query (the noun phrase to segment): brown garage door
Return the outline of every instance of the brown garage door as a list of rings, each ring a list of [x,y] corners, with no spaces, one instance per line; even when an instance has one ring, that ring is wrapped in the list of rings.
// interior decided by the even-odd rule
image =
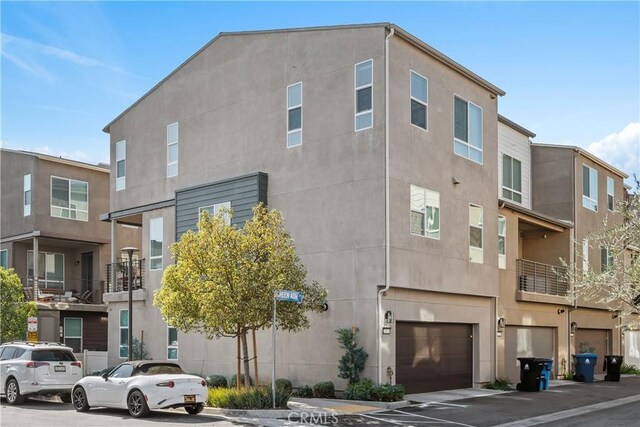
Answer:
[[[472,325],[464,324],[430,323],[398,322],[396,334],[396,367],[397,375],[396,382],[405,386],[407,393],[417,393],[451,389],[467,388],[472,387],[473,363]]]
[[[576,353],[581,353],[588,352],[597,354],[597,362],[595,370],[595,373],[602,373],[604,357],[606,354],[610,354],[608,349],[609,337],[609,330],[601,329],[586,329],[578,328],[575,334],[575,345]]]

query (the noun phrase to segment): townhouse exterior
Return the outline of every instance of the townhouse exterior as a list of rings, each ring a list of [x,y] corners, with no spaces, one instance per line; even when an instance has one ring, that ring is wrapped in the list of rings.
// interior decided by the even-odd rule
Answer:
[[[109,257],[110,230],[108,225],[99,221],[99,214],[109,207],[109,165],[93,165],[38,153],[1,149],[1,187],[2,193],[0,233],[0,264],[6,268],[13,268],[22,281],[25,298],[36,301],[38,312],[38,340],[64,342],[79,353],[85,350],[107,350],[107,307],[102,300],[106,263]],[[123,234],[132,233],[127,229]]]

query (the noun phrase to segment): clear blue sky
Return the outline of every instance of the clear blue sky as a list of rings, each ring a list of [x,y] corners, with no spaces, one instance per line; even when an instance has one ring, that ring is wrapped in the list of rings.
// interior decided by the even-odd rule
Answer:
[[[242,2],[121,2],[23,3],[3,1],[0,5],[2,41],[1,86],[1,140],[4,147],[47,152],[89,162],[108,161],[108,135],[101,133],[103,127],[219,32],[391,21],[508,92],[499,102],[499,112],[536,133],[535,142],[572,144],[587,148],[624,171],[640,175],[640,2],[531,3],[517,2],[380,2],[330,3],[294,2],[262,3]]]

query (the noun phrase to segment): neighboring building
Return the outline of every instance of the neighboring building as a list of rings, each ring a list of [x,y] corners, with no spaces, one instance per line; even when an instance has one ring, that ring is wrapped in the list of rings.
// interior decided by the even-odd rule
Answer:
[[[612,261],[612,254],[607,253],[606,248],[595,247],[586,239],[590,233],[602,227],[606,219],[608,227],[622,222],[622,216],[613,212],[617,203],[625,197],[624,179],[629,176],[579,147],[542,144],[532,144],[532,196],[534,209],[545,214],[573,224],[573,244],[567,258],[586,268],[588,266],[599,271],[606,268]],[[578,353],[588,351],[598,354],[599,361],[606,354],[620,354],[622,347],[618,316],[610,311],[601,304],[578,300],[575,306],[566,311],[568,325],[573,325],[574,332],[570,338],[570,353]],[[602,363],[596,367],[596,372],[602,372]]]
[[[99,214],[109,207],[109,165],[93,165],[37,153],[2,149],[0,153],[2,202],[1,206],[0,265],[15,269],[23,284],[25,296],[36,301],[38,310],[38,336],[39,340],[64,342],[78,352],[85,350],[107,350],[107,307],[102,300],[106,264],[109,257],[110,226],[99,221]]]
[[[364,375],[378,381],[403,383],[409,392],[469,387],[494,380],[498,283],[498,218],[498,127],[497,100],[504,92],[393,24],[364,25],[220,34],[104,128],[111,138],[111,206],[103,218],[116,230],[120,223],[142,226],[139,277],[134,295],[133,336],[143,340],[152,359],[175,358],[189,371],[230,374],[236,371],[234,339],[207,340],[203,335],[179,333],[166,325],[153,303],[153,292],[160,287],[163,269],[172,262],[168,247],[187,229],[194,229],[200,209],[216,210],[229,204],[235,213],[233,224],[241,226],[260,200],[281,211],[310,277],[329,289],[329,311],[312,316],[311,329],[297,334],[279,333],[277,375],[301,384],[331,379],[341,388],[346,384],[337,378],[340,351],[334,330],[354,325],[360,329],[360,342],[369,354]],[[113,364],[127,356],[127,296],[121,284],[128,278],[112,279],[104,299],[109,305],[109,364]],[[271,349],[268,334],[259,334],[260,372],[269,372]],[[112,261],[116,266],[123,243],[112,237]]]

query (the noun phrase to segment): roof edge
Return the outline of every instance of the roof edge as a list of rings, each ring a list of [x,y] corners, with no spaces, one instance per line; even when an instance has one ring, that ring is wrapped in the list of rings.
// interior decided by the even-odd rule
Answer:
[[[554,218],[545,214],[524,207],[501,198],[498,198],[498,205],[500,208],[505,207],[513,210],[530,216],[535,218],[552,224],[563,228],[568,229],[573,228],[573,223]]]
[[[532,138],[536,137],[536,134],[502,115],[498,114],[498,121],[506,125],[519,132]]]
[[[29,156],[34,157],[41,160],[64,164],[72,166],[79,167],[96,171],[106,173],[110,173],[110,168],[108,167],[88,163],[71,159],[60,157],[56,157],[51,155],[34,152],[27,151],[23,150],[16,150],[4,148],[1,148],[0,151],[4,151],[12,153],[25,155]]]
[[[580,147],[571,145],[554,144],[538,143],[532,143],[530,147],[555,148],[570,149],[581,154],[594,162],[625,179],[629,177],[629,175],[603,160],[584,149]]]

